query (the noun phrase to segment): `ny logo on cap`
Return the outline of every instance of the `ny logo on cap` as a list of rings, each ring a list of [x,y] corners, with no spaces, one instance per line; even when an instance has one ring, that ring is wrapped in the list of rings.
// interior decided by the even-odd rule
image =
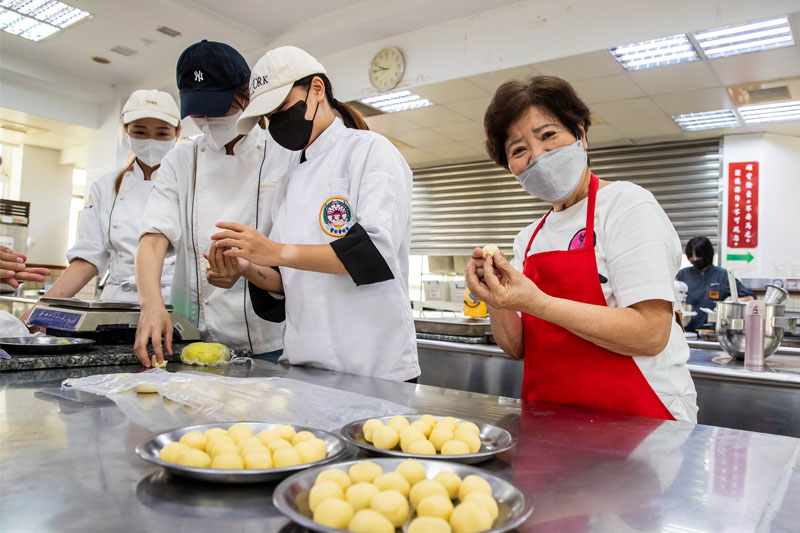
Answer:
[[[202,71],[198,70],[197,70],[195,71],[194,72],[195,82],[200,82],[204,81],[203,79],[203,75]]]

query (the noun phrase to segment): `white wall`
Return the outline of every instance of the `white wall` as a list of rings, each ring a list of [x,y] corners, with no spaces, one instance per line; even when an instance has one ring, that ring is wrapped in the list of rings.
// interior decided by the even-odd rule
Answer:
[[[723,240],[720,251],[722,267],[734,269],[737,277],[774,278],[800,278],[800,225],[797,220],[800,209],[800,138],[773,134],[749,134],[724,137],[723,160]],[[758,246],[752,249],[727,248],[728,167],[730,162],[759,161],[759,213]],[[743,261],[727,261],[727,253],[745,254],[749,252],[756,258],[748,264]]]
[[[67,265],[66,257],[72,187],[72,165],[60,165],[60,151],[31,146],[24,146],[22,150],[22,175],[20,200],[31,202],[30,215],[29,234],[35,241],[34,247],[28,251],[28,262],[36,264]]]

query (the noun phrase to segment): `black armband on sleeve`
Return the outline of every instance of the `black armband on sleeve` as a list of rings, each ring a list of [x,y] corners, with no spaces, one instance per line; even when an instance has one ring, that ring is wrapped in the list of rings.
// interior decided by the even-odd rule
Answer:
[[[252,307],[257,316],[267,321],[279,323],[285,321],[286,316],[285,305],[285,299],[279,299],[274,297],[267,291],[259,287],[248,281],[248,286]]]
[[[345,235],[330,244],[337,256],[344,266],[351,278],[357,286],[371,284],[394,279],[393,273],[384,258],[361,225],[356,223]]]

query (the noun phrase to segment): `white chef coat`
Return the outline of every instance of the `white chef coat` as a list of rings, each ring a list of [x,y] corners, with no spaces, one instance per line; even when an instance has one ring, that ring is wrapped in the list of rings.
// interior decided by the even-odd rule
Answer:
[[[307,159],[282,179],[273,208],[273,226],[269,238],[280,243],[303,244],[328,244],[341,237],[331,235],[325,228],[323,207],[336,197],[349,203],[352,224],[360,224],[391,270],[394,279],[358,286],[349,275],[336,275],[280,267],[286,299],[286,328],[284,336],[284,353],[281,360],[343,372],[396,380],[407,380],[420,375],[413,320],[408,293],[408,256],[410,248],[412,173],[398,150],[385,138],[373,132],[347,128],[338,117],[305,151]]]
[[[177,255],[171,302],[175,311],[197,325],[204,339],[222,343],[232,348],[250,349],[257,354],[280,350],[283,325],[264,321],[254,314],[247,289],[247,282],[242,276],[230,290],[215,287],[206,280],[206,261],[202,255],[209,252],[212,234],[222,230],[216,227],[217,222],[234,222],[257,228],[267,235],[271,227],[270,215],[277,179],[299,160],[299,153],[287,151],[275,143],[265,130],[257,127],[235,144],[234,155],[226,155],[224,147],[215,150],[202,135],[171,150],[162,162],[158,181],[146,207],[141,234],[162,233],[170,242],[168,253]]]
[[[137,162],[123,176],[118,195],[115,190],[115,184],[119,171],[104,175],[92,184],[80,218],[78,242],[66,253],[69,262],[79,258],[94,265],[100,277],[108,269],[109,275],[100,299],[111,301],[139,302],[134,273],[134,259],[138,244],[142,212],[158,178],[158,170],[153,173],[150,180],[145,180],[143,172]],[[169,301],[175,258],[167,258],[162,272],[161,289],[165,301]]]

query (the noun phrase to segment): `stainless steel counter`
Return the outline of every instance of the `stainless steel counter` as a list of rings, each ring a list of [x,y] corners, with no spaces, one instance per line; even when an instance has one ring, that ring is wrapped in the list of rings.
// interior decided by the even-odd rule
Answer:
[[[519,531],[659,531],[675,533],[725,531],[791,531],[800,523],[800,441],[792,438],[705,426],[632,417],[542,404],[521,404],[515,399],[275,365],[258,361],[251,368],[229,367],[229,376],[283,376],[375,396],[412,406],[423,412],[461,416],[500,425],[521,436],[516,449],[482,466],[518,483],[534,500],[534,515]],[[2,475],[1,531],[85,531],[300,532],[271,506],[272,485],[240,486],[212,485],[173,477],[135,456],[133,447],[163,429],[147,422],[132,423],[111,400],[84,394],[69,400],[60,396],[57,387],[64,378],[100,373],[137,372],[138,366],[19,371],[0,374],[0,471]],[[179,407],[181,420],[204,424],[205,418]],[[170,362],[168,371],[181,371],[191,368]],[[161,401],[149,395],[139,401]]]

